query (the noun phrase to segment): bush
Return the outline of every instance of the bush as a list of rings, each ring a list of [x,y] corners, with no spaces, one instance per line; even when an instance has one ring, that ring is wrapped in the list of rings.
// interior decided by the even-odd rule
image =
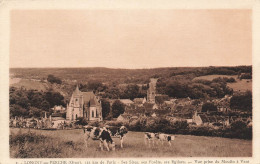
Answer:
[[[24,133],[18,132],[18,134],[12,134],[11,133],[9,143],[10,141],[10,152],[11,152],[10,156],[13,158],[61,158],[65,153],[68,158],[70,154],[67,152],[76,151],[82,151],[80,147],[81,143],[76,143],[72,141],[54,141],[53,138],[49,137],[40,134],[30,133],[32,132]]]
[[[123,125],[123,122],[115,121],[108,121],[107,120],[106,125],[113,126],[115,126],[119,127]]]
[[[53,84],[54,83],[61,84],[62,83],[61,79],[52,75],[48,75],[47,81]]]
[[[231,100],[230,101],[230,108],[233,109],[238,109],[243,111],[247,111],[251,112],[252,110],[252,92],[250,91],[245,92],[247,93],[241,94],[240,94],[232,96]]]
[[[217,111],[217,107],[212,103],[206,103],[202,105],[202,112],[206,112],[209,111],[214,112],[212,111]]]
[[[89,124],[88,125],[96,127],[101,127],[102,125],[102,123],[98,121],[92,121],[94,122],[89,122]]]
[[[87,125],[88,123],[86,118],[80,117],[78,119],[77,117],[77,122],[74,124],[83,125]]]
[[[243,79],[252,79],[252,75],[249,73],[245,73],[243,74],[238,78]]]

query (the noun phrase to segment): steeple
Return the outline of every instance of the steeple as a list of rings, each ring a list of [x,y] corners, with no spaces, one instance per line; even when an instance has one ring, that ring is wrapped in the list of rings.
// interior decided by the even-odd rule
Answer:
[[[80,91],[78,85],[78,83],[74,92],[75,93],[77,94],[81,92]]]

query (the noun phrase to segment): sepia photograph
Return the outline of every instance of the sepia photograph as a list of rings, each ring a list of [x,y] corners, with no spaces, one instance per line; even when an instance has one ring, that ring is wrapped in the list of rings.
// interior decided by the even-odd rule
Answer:
[[[138,158],[219,157],[253,157],[253,125],[254,121],[253,102],[253,41],[253,13],[251,8],[238,9],[234,8],[192,9],[187,8],[153,9],[138,8],[124,9],[115,8],[101,9],[32,9],[25,8],[9,10],[9,81],[8,98],[9,108],[6,118],[9,123],[9,159],[70,158]]]

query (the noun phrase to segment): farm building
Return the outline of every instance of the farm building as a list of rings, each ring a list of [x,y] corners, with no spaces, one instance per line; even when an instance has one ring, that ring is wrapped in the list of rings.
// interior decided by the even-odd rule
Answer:
[[[143,106],[144,103],[146,103],[146,98],[145,97],[143,98],[136,98],[132,101],[134,101],[134,105],[135,104],[138,106]]]

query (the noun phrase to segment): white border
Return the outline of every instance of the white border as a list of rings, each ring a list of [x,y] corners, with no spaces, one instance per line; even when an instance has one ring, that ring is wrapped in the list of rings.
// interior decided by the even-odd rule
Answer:
[[[260,143],[260,126],[259,113],[258,109],[260,106],[259,97],[260,99],[259,90],[260,78],[259,74],[260,68],[260,58],[259,54],[260,50],[260,0],[185,0],[181,1],[173,0],[76,0],[78,1],[72,0],[31,0],[33,1],[25,0],[0,0],[0,74],[0,117],[0,164],[22,162],[26,159],[9,159],[9,126],[8,128],[9,103],[8,95],[9,89],[9,12],[14,9],[35,9],[33,10],[42,9],[87,9],[91,10],[102,9],[157,9],[252,9],[253,35],[253,103],[253,157],[251,158],[207,158],[209,157],[201,158],[196,157],[188,158],[159,158],[160,161],[173,159],[186,160],[194,163],[195,159],[207,160],[208,159],[212,160],[219,159],[231,159],[235,160],[240,159],[246,159],[250,160],[250,163],[255,164],[260,163],[259,149]],[[83,158],[78,159],[74,159],[74,161],[87,161]],[[150,160],[147,158],[138,158],[138,160]],[[40,161],[50,161],[53,159],[43,159]],[[102,159],[88,159],[86,160],[92,160],[99,161]],[[54,161],[58,161],[62,159],[55,158]],[[66,161],[70,161],[72,159],[63,159]],[[28,159],[33,161],[35,159]],[[120,158],[116,159],[120,161]]]

